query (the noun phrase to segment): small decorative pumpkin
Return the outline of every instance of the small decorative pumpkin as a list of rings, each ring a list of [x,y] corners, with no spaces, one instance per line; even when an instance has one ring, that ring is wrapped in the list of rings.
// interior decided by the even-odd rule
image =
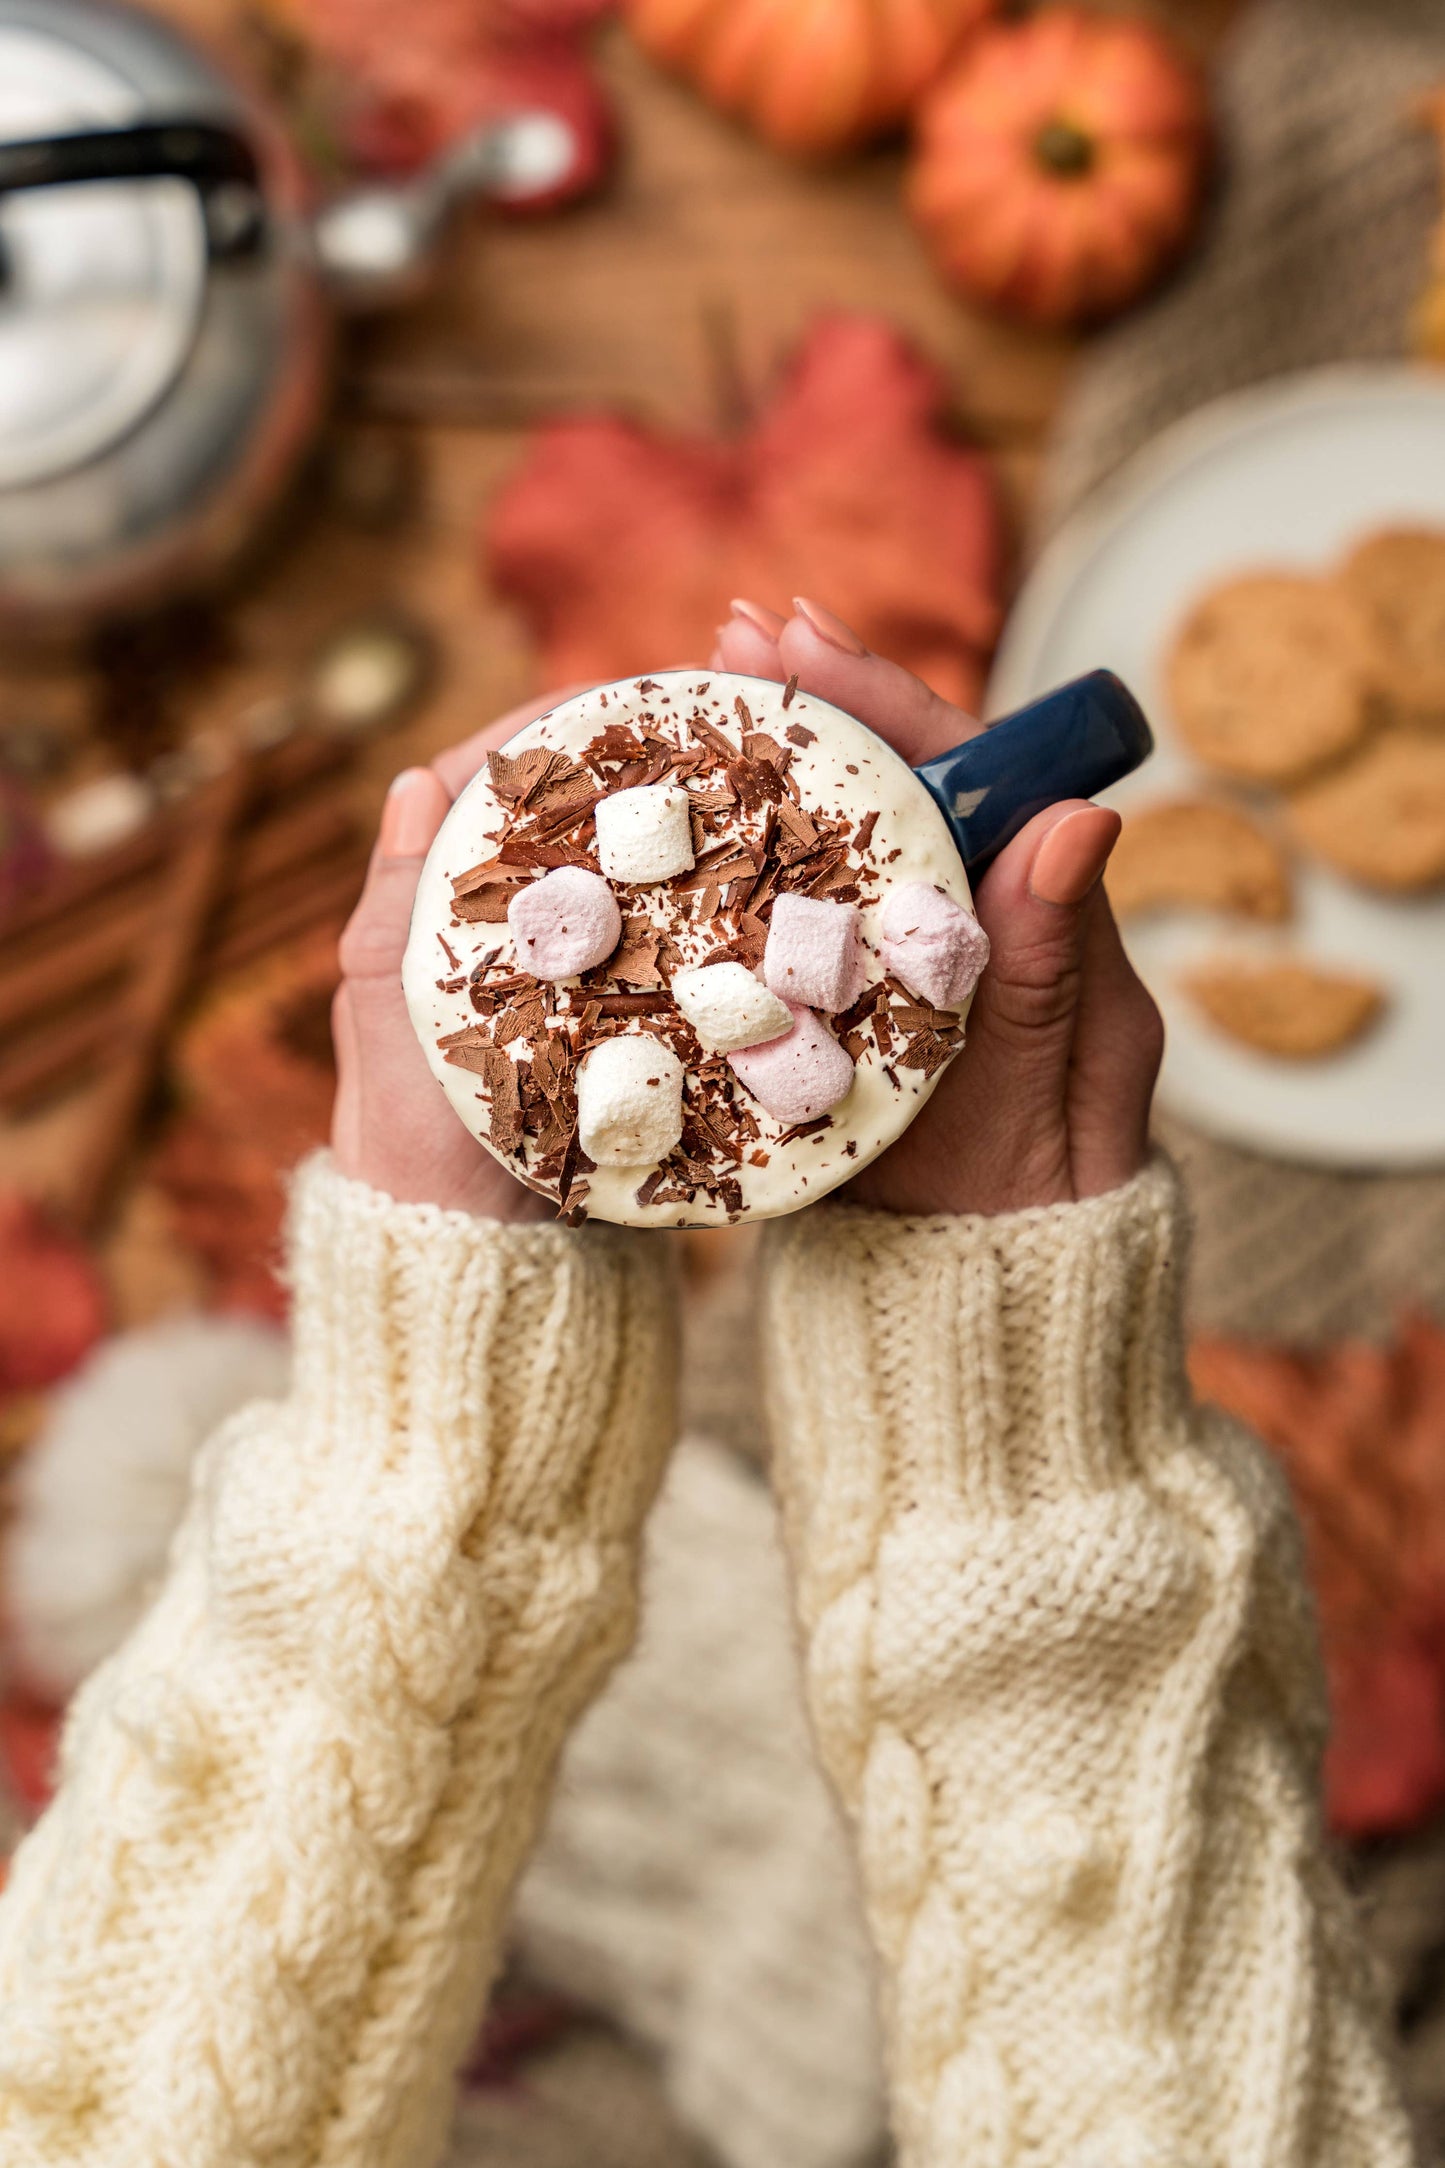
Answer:
[[[1445,202],[1431,236],[1426,281],[1414,305],[1410,327],[1412,348],[1423,360],[1445,364]],[[1442,184],[1445,184],[1445,83],[1432,89],[1419,100],[1415,115],[1418,124],[1434,134],[1441,157]]]
[[[656,61],[691,80],[713,104],[742,119],[758,134],[784,151],[823,155],[861,144],[897,125],[967,32],[993,10],[997,0],[624,0],[623,12],[640,44]]]
[[[1205,92],[1198,72],[1163,34],[1135,18],[1107,17],[1063,6],[1045,8],[1028,20],[984,29],[921,103],[908,191],[910,207],[946,276],[969,296],[1031,323],[1055,327],[1103,318],[1120,310],[1147,288],[1179,253],[1194,227],[1208,160],[1209,128]]]

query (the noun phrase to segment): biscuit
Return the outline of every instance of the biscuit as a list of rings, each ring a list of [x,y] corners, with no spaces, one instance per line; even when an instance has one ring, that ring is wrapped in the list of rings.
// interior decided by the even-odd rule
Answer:
[[[1323,969],[1298,961],[1262,962],[1223,957],[1183,975],[1180,982],[1216,1027],[1238,1042],[1271,1055],[1294,1060],[1312,1060],[1339,1050],[1357,1039],[1376,1021],[1386,1001],[1381,987],[1360,975]]]
[[[1393,719],[1445,730],[1445,531],[1402,527],[1381,530],[1356,544],[1339,573],[1342,584],[1369,613],[1378,650],[1378,684],[1383,703]]]
[[[1168,906],[1202,907],[1234,912],[1258,920],[1281,921],[1290,915],[1291,893],[1287,860],[1271,836],[1241,810],[1211,800],[1180,800],[1151,805],[1127,817],[1105,873],[1106,892],[1121,919]]]
[[[1426,889],[1445,881],[1445,736],[1393,729],[1383,733],[1336,771],[1293,794],[1288,813],[1294,835],[1332,868],[1364,885],[1402,894]]]
[[[1181,735],[1201,762],[1222,775],[1252,783],[1283,784],[1295,781],[1350,750],[1364,734],[1370,718],[1375,654],[1367,615],[1359,604],[1337,584],[1272,572],[1239,578],[1211,589],[1197,602],[1177,634],[1166,668],[1169,697]]]

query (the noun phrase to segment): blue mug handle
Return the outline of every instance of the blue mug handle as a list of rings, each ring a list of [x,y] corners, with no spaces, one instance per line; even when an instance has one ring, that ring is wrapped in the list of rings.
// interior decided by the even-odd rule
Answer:
[[[1113,672],[1097,670],[1070,681],[994,723],[972,739],[919,765],[915,771],[943,812],[971,880],[975,881],[1004,846],[1041,810],[1066,798],[1091,797],[1137,769],[1153,750],[1153,736],[1139,702]]]

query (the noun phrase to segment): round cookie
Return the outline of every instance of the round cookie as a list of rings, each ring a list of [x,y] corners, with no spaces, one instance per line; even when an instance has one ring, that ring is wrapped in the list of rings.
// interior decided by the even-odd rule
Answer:
[[[1356,974],[1326,970],[1304,962],[1285,960],[1270,962],[1225,958],[1200,966],[1183,977],[1182,985],[1216,1026],[1232,1038],[1259,1051],[1290,1060],[1315,1059],[1334,1052],[1358,1039],[1378,1017],[1384,1005],[1384,993],[1374,982]]]
[[[1229,911],[1258,920],[1277,921],[1287,918],[1292,905],[1288,862],[1272,837],[1242,810],[1215,801],[1199,799],[1162,802],[1128,815],[1107,867],[1105,881],[1109,899],[1121,919],[1168,907],[1198,907]]]
[[[1296,838],[1338,871],[1364,885],[1400,894],[1432,888],[1445,880],[1445,736],[1392,729],[1381,734],[1336,771],[1293,794],[1289,815]]]
[[[1362,737],[1369,721],[1375,657],[1368,619],[1360,605],[1339,587],[1301,576],[1265,573],[1235,579],[1210,590],[1193,607],[1176,637],[1167,665],[1168,694],[1180,733],[1202,763],[1224,776],[1252,783],[1287,785],[1347,752]]]
[[[1369,613],[1379,653],[1379,689],[1389,712],[1399,720],[1445,729],[1445,531],[1405,527],[1380,530],[1359,542],[1346,559],[1340,573],[1341,583]]]

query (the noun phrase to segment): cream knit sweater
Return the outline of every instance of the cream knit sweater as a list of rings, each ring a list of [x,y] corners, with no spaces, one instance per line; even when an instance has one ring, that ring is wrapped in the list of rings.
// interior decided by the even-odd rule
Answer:
[[[510,1888],[539,1823],[555,1759],[573,1719],[633,1635],[639,1531],[673,1433],[672,1333],[661,1248],[610,1230],[510,1229],[391,1202],[315,1161],[301,1173],[294,1208],[295,1382],[287,1401],[250,1406],[206,1449],[165,1586],[143,1623],[73,1703],[58,1798],[20,1851],[0,1914],[0,2163],[30,2168],[426,2168],[445,2141],[452,2070],[468,2048],[495,1962]]]
[[[897,1219],[832,1207],[783,1223],[773,1234],[768,1312],[776,1462],[804,1638],[809,1706],[824,1759],[853,1824],[882,1983],[894,2120],[907,2168],[1394,2168],[1414,2158],[1352,1918],[1320,1843],[1316,1774],[1325,1715],[1294,1524],[1282,1487],[1252,1442],[1192,1407],[1183,1373],[1178,1284],[1184,1249],[1174,1178],[1158,1164],[1125,1189],[1080,1205],[989,1219]]]
[[[1395,2168],[1411,2155],[1348,1911],[1324,1862],[1314,1815],[1319,1693],[1288,1508],[1252,1447],[1191,1413],[1179,1365],[1173,1184],[1160,1168],[1108,1199],[995,1221],[901,1221],[830,1207],[785,1223],[773,1238],[767,1298],[779,1469],[817,1739],[853,1823],[882,1977],[895,2115],[905,2168]],[[208,1448],[167,1581],[145,1621],[76,1699],[59,1797],[21,1852],[0,1915],[0,2168],[429,2168],[496,1953],[505,1907],[568,1726],[631,1636],[640,1527],[671,1431],[671,1345],[660,1246],[605,1230],[505,1229],[387,1201],[317,1162],[300,1178],[293,1236],[298,1374],[287,1401],[246,1410]]]

